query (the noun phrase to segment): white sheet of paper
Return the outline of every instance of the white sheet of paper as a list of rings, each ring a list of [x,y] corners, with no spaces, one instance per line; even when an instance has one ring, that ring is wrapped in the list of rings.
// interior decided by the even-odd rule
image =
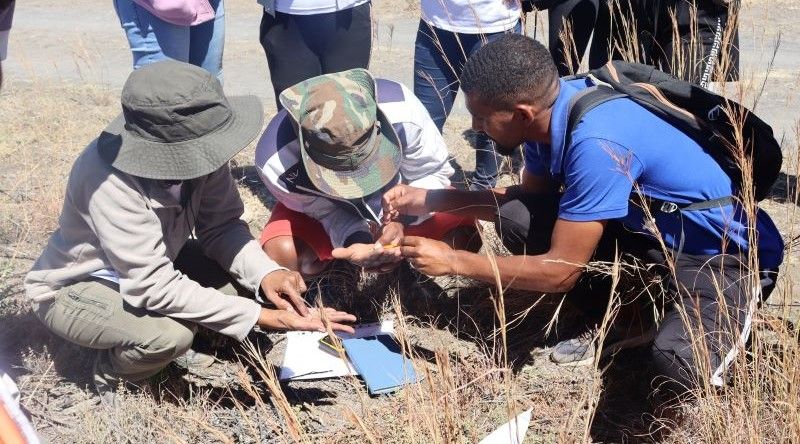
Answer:
[[[324,349],[318,341],[327,334],[320,332],[301,332],[293,331],[286,334],[287,343],[279,377],[280,380],[303,380],[345,376],[358,374],[349,362],[342,360],[339,356]],[[387,320],[380,323],[354,325],[355,335],[339,334],[340,338],[358,338],[372,336],[381,333],[393,334],[393,320]]]
[[[522,444],[524,438],[530,423],[532,409],[528,409],[518,415],[513,419],[495,430],[479,442],[479,444]]]

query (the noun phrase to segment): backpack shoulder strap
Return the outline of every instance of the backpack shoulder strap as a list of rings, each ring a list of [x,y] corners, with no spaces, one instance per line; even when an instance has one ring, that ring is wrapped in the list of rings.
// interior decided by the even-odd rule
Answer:
[[[571,143],[573,130],[588,111],[606,102],[619,98],[627,97],[627,95],[616,91],[609,86],[602,84],[583,89],[570,100],[567,123],[565,134],[564,147],[562,151],[562,168],[561,173],[564,177],[564,162]]]
[[[562,153],[561,171],[562,181],[565,176],[565,165],[566,155],[571,143],[572,131],[585,114],[594,108],[606,102],[619,98],[630,97],[627,93],[617,91],[608,84],[598,80],[591,75],[589,76],[596,85],[582,90],[570,100],[564,147]],[[651,210],[666,213],[697,211],[727,206],[733,203],[733,196],[726,196],[720,198],[697,202],[690,204],[678,204],[648,197],[647,200]],[[630,200],[634,202],[633,195]]]
[[[657,212],[669,214],[677,212],[698,211],[724,207],[734,203],[734,196],[728,196],[687,204],[679,204],[669,201],[653,198],[648,196],[644,196],[644,202],[649,208],[651,212]],[[629,201],[635,205],[639,206],[641,198],[636,198],[632,194]]]
[[[570,102],[567,124],[567,131],[566,140],[570,139],[571,133],[575,126],[583,117],[588,112],[594,108],[606,102],[619,98],[627,97],[627,94],[615,91],[611,87],[604,85],[597,85],[585,89],[581,91],[572,98]]]

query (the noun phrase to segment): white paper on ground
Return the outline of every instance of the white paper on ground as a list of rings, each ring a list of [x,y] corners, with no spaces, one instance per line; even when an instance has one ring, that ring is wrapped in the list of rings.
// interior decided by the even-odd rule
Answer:
[[[530,423],[532,409],[528,409],[518,415],[513,419],[495,430],[479,442],[479,444],[522,444],[524,438]]]
[[[337,355],[323,349],[319,341],[327,333],[319,332],[303,332],[291,331],[286,334],[287,343],[279,378],[281,380],[300,380],[347,376],[358,374],[348,360],[344,361]],[[393,334],[393,320],[387,320],[380,323],[361,324],[353,326],[355,330],[355,335],[339,333],[340,338],[358,338],[372,336],[381,333]]]

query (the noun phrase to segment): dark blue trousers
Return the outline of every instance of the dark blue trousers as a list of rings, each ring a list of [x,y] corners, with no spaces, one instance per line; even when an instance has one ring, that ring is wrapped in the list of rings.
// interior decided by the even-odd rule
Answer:
[[[426,108],[434,122],[441,131],[452,108],[460,86],[459,78],[467,58],[485,44],[505,33],[475,34],[456,33],[435,28],[420,20],[415,46],[414,67],[414,92]],[[502,156],[496,153],[493,142],[484,134],[478,134],[476,138],[476,168],[471,180],[470,189],[483,189],[495,187],[498,175],[498,168],[502,161]],[[522,24],[518,23],[510,32],[520,33]]]

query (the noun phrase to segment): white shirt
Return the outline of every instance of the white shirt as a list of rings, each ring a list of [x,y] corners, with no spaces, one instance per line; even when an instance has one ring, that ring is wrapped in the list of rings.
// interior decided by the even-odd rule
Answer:
[[[422,19],[430,25],[440,29],[452,32],[470,34],[486,34],[506,31],[513,28],[521,17],[521,11],[520,0],[421,0]]]
[[[371,0],[275,0],[275,10],[283,13],[295,15],[309,15],[335,12],[361,5]]]

